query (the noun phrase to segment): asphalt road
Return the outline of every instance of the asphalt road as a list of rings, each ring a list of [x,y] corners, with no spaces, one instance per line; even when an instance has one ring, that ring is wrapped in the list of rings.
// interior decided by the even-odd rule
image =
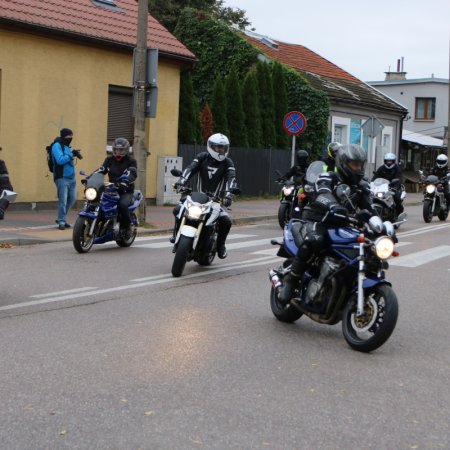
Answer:
[[[233,228],[228,244],[229,257],[206,268],[188,262],[183,278],[173,279],[169,273],[173,255],[164,235],[140,239],[130,250],[109,245],[96,247],[87,255],[77,255],[69,242],[0,249],[3,259],[0,310],[0,399],[0,440],[2,449],[315,449],[429,449],[450,448],[450,385],[449,327],[450,223],[423,223],[420,206],[408,208],[409,221],[399,229],[399,257],[393,260],[388,275],[400,300],[400,315],[396,330],[383,347],[368,355],[350,350],[343,337],[340,324],[333,326],[319,325],[304,317],[291,326],[277,321],[270,312],[268,269],[279,264],[268,241],[282,234],[276,222]]]

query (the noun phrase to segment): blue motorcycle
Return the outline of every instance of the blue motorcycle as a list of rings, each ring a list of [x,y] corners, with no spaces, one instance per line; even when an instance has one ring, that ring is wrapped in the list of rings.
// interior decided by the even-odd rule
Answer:
[[[285,228],[282,242],[272,241],[272,245],[281,245],[277,255],[286,259],[281,267],[270,270],[269,275],[272,285],[270,299],[272,312],[279,321],[293,323],[304,315],[319,323],[333,325],[341,321],[344,338],[353,349],[363,352],[369,352],[378,348],[385,343],[392,333],[396,325],[398,314],[398,302],[397,297],[390,284],[385,278],[385,271],[388,267],[387,259],[398,254],[393,248],[396,241],[394,225],[374,215],[361,229],[356,220],[351,219],[350,226],[331,228],[327,231],[329,245],[324,252],[314,257],[298,286],[292,299],[286,304],[281,303],[278,298],[279,289],[283,283],[283,279],[290,273],[292,260],[302,239],[300,233],[302,221],[293,218]]]
[[[116,241],[117,245],[121,247],[130,247],[135,240],[137,232],[138,220],[135,211],[143,199],[143,195],[139,190],[135,190],[133,194],[133,202],[129,207],[129,212],[131,220],[131,230],[127,235],[123,235],[120,230],[120,224],[118,218],[118,204],[120,197],[117,186],[113,183],[104,181],[104,175],[100,173],[94,173],[81,181],[85,186],[84,194],[86,199],[84,207],[79,213],[73,229],[73,244],[75,249],[80,253],[88,253],[94,244],[102,244],[111,241]],[[82,171],[81,175],[86,175]]]

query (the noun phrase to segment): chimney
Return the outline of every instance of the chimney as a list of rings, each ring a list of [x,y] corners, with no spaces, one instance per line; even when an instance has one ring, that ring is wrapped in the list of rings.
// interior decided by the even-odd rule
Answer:
[[[386,76],[384,81],[402,80],[406,80],[406,72],[403,71],[404,58],[402,57],[403,58],[397,60],[397,72],[390,72],[392,71],[385,72]]]

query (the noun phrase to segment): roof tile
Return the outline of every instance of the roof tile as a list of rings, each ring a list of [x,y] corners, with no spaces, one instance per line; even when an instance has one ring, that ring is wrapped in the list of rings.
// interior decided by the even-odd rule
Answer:
[[[32,25],[39,28],[57,30],[91,39],[132,47],[136,46],[138,4],[136,0],[114,0],[117,8],[98,6],[91,0],[0,0],[0,23],[7,21],[11,23]],[[148,47],[158,48],[163,52],[195,60],[195,55],[149,14],[148,19]]]

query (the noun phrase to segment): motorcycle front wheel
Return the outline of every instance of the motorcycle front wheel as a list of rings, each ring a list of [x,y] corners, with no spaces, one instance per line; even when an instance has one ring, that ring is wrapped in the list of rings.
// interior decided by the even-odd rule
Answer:
[[[396,325],[398,314],[398,302],[396,294],[390,286],[386,285],[378,285],[365,294],[365,301],[364,305],[365,313],[361,316],[356,316],[356,296],[350,300],[344,308],[342,320],[342,328],[344,337],[348,344],[354,349],[361,352],[369,352],[375,350],[385,343],[392,333]]]
[[[192,248],[193,238],[188,237],[183,235],[181,235],[179,240],[177,246],[172,266],[171,274],[175,277],[180,277],[183,272],[190,253]]]
[[[290,304],[286,305],[281,304],[278,299],[278,296],[276,292],[274,287],[272,285],[270,296],[270,303],[271,309],[274,315],[279,321],[288,323],[292,323],[296,321],[303,315],[300,311]]]
[[[428,199],[425,199],[423,205],[423,218],[426,223],[430,223],[432,220],[433,215],[432,206],[432,201]]]
[[[290,211],[291,205],[286,203],[280,203],[280,205],[278,211],[278,219],[279,225],[283,230],[285,226],[289,221],[290,219]]]
[[[92,224],[92,220],[88,218],[79,216],[76,221],[74,225],[73,232],[73,245],[77,252],[81,253],[85,253],[89,252],[93,245],[95,237],[95,233],[89,237],[88,233]]]

